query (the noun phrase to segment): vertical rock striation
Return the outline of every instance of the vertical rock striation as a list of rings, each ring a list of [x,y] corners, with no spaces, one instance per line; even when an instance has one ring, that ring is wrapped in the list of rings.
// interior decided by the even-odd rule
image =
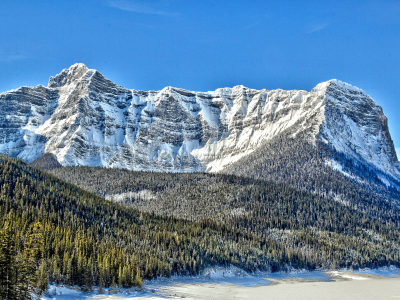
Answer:
[[[81,165],[126,168],[132,170],[145,170],[174,172],[219,171],[228,165],[251,153],[265,142],[283,132],[294,138],[299,135],[313,143],[318,139],[350,157],[371,165],[396,178],[400,178],[400,174],[395,164],[397,159],[387,124],[387,119],[379,105],[362,90],[337,80],[332,80],[319,84],[310,92],[300,90],[255,90],[240,86],[219,89],[209,92],[193,92],[168,86],[160,91],[137,91],[124,88],[113,83],[96,70],[88,69],[84,64],[75,64],[49,80],[48,86],[24,87],[0,94],[0,152],[32,162],[45,153],[52,153],[63,166]]]

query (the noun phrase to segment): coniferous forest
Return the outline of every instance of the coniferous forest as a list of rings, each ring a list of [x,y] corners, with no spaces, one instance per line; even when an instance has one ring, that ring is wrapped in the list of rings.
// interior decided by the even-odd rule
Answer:
[[[400,266],[400,219],[397,207],[385,202],[377,204],[374,197],[344,202],[336,201],[313,192],[296,189],[285,184],[240,177],[235,175],[195,174],[170,174],[94,168],[57,168],[51,171],[59,177],[27,165],[20,160],[0,156],[0,297],[6,299],[29,299],[45,292],[49,283],[73,285],[90,292],[94,287],[111,289],[140,287],[145,279],[175,275],[196,275],[206,267],[234,265],[247,271],[286,271],[292,269],[350,268],[375,267],[392,265]],[[66,181],[80,184],[81,188]]]

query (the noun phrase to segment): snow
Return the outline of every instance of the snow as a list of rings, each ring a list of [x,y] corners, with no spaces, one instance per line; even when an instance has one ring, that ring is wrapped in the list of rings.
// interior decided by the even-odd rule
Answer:
[[[345,89],[361,93],[366,93],[363,90],[357,87],[352,85],[336,79],[333,79],[328,81],[328,82],[333,83],[342,88]]]
[[[20,141],[25,141],[26,146],[19,150],[19,156],[29,162],[46,152],[54,153],[62,165],[80,165],[122,167],[134,170],[173,171],[204,171],[217,172],[253,152],[265,142],[289,129],[293,137],[303,132],[312,132],[311,141],[319,139],[343,153],[372,165],[389,175],[384,182],[392,177],[400,179],[400,172],[390,156],[390,141],[379,122],[384,119],[379,106],[359,88],[335,79],[318,84],[311,92],[300,90],[252,90],[241,85],[230,88],[222,88],[206,92],[196,92],[170,87],[157,91],[148,92],[124,89],[94,75],[100,73],[82,64],[76,64],[56,75],[64,80],[60,87],[49,88],[53,92],[57,92],[59,96],[56,100],[48,101],[45,108],[33,105],[29,115],[9,115],[10,123],[21,124],[19,133],[0,144],[0,152],[6,152],[18,146]],[[180,105],[182,114],[177,121],[173,121],[173,113],[167,120],[154,115],[160,104],[174,100],[174,105]],[[350,117],[358,112],[358,106],[367,103],[371,108],[360,119],[376,122],[370,126],[356,122]],[[163,140],[165,136],[177,137],[178,143],[169,144]],[[337,163],[327,162],[343,174],[349,176]],[[32,93],[43,94],[44,87],[36,87]],[[46,143],[38,142],[39,137]],[[100,89],[91,89],[93,85]]]
[[[139,198],[144,199],[153,199],[156,197],[152,191],[148,190],[145,189],[137,192],[129,192],[117,194],[109,194],[105,195],[105,199],[109,201],[118,202],[124,201],[124,200],[128,199],[132,200],[133,199]]]
[[[376,130],[376,128],[382,128],[381,119],[382,121],[381,108],[369,97],[364,101],[369,101],[368,105],[374,105],[372,109],[361,113],[356,117],[362,119],[361,123],[357,123],[345,113],[351,109],[355,101],[352,97],[343,97],[339,100],[330,95],[327,96],[330,108],[328,114],[323,123],[320,136],[338,151],[352,157],[356,160],[360,160],[375,167],[388,175],[398,179],[400,178],[400,173],[394,163],[391,153],[390,145],[391,141],[387,139],[385,132]],[[368,123],[362,122],[368,118]],[[354,111],[352,115],[353,115],[358,111]]]
[[[340,279],[359,281],[364,281],[371,280],[377,276],[380,278],[392,278],[400,276],[400,269],[393,267],[385,267],[377,269],[364,269],[357,271],[350,271],[345,269],[336,271],[318,271],[292,270],[291,272],[265,273],[261,272],[253,274],[249,274],[239,268],[233,267],[226,268],[222,267],[209,268],[205,270],[202,275],[194,277],[182,277],[174,276],[171,278],[162,278],[150,281],[145,281],[143,289],[118,290],[116,294],[111,295],[108,288],[103,294],[99,294],[96,290],[89,293],[84,293],[76,289],[59,286],[51,285],[49,291],[51,295],[43,297],[42,300],[61,300],[118,299],[134,298],[135,299],[181,299],[177,294],[182,288],[194,285],[199,286],[210,285],[214,287],[223,286],[253,287],[266,286],[272,286],[278,283],[313,282],[329,282],[333,280]]]
[[[335,170],[338,171],[344,175],[353,179],[355,179],[355,177],[347,172],[343,170],[343,169],[342,165],[333,159],[326,161],[325,164]]]
[[[176,298],[171,296],[178,288],[184,285],[195,284],[235,285],[245,287],[252,287],[271,284],[272,280],[290,278],[301,278],[325,281],[329,281],[329,277],[320,271],[314,272],[300,271],[294,271],[290,273],[265,273],[249,274],[242,270],[233,266],[228,268],[221,267],[209,268],[204,271],[201,275],[193,277],[175,276],[168,278],[161,278],[157,280],[145,281],[144,288],[140,290],[134,288],[129,290],[120,290],[115,294],[111,295],[108,288],[103,294],[99,294],[96,290],[89,293],[84,293],[73,288],[67,288],[63,286],[57,286],[51,285],[49,291],[51,295],[43,297],[42,300],[72,300],[95,299],[106,299],[110,298],[117,299],[123,298],[148,299],[155,299]]]
[[[322,122],[322,118],[321,113],[316,113],[321,109],[322,102],[315,103],[311,108],[307,106],[299,106],[300,101],[306,100],[303,95],[306,91],[292,91],[288,92],[280,90],[278,91],[262,92],[256,95],[252,101],[247,106],[235,101],[231,109],[224,114],[225,122],[230,123],[233,116],[238,115],[244,116],[243,123],[251,123],[255,119],[262,119],[263,115],[267,115],[273,113],[279,113],[280,110],[289,109],[289,113],[278,118],[275,118],[274,122],[262,122],[256,125],[245,127],[240,131],[232,132],[225,138],[218,140],[211,140],[202,148],[192,152],[192,155],[207,163],[207,171],[212,172],[218,172],[228,165],[251,153],[265,141],[271,139],[283,131],[289,128],[296,128],[294,135],[307,128],[308,125],[298,125],[302,120],[306,120],[313,115],[317,115],[317,121],[316,126]],[[295,95],[295,101],[291,101],[293,99],[291,95]],[[247,108],[246,114],[242,109]],[[209,163],[210,157],[214,158]],[[279,99],[285,99],[279,102]],[[237,91],[239,88],[233,89]]]
[[[396,277],[400,277],[400,268],[394,266],[391,266],[387,267],[383,267],[375,269],[373,269],[367,268],[356,271],[351,271],[357,274],[369,274],[383,277],[387,277],[391,278]]]
[[[333,271],[329,273],[331,274],[331,275],[344,278],[355,280],[369,280],[369,279],[364,277],[355,275],[350,273],[350,274],[338,272],[339,271]]]
[[[181,148],[179,149],[178,154],[182,155],[187,154],[193,153],[191,152],[194,150],[200,148],[199,141],[197,140],[189,140],[191,141],[186,141],[183,143]]]
[[[382,182],[383,183],[388,187],[392,186],[391,185],[391,183],[385,178],[381,176],[378,176],[378,177]]]
[[[339,87],[339,88],[352,91],[361,93],[365,93],[363,90],[357,87],[339,80],[335,79],[332,79],[325,82],[323,82],[317,85],[313,90],[319,93],[320,94],[324,93],[325,91],[332,83]]]

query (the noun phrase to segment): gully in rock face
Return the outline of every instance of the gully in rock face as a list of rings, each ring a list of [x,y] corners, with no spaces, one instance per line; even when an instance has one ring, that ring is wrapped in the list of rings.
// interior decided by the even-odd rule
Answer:
[[[381,171],[397,178],[400,174],[395,165],[397,158],[387,125],[387,120],[380,106],[362,90],[337,80],[332,80],[319,84],[310,92],[299,90],[255,90],[240,86],[219,89],[209,92],[193,92],[168,86],[160,91],[137,91],[124,88],[113,83],[96,70],[89,69],[83,64],[75,64],[49,80],[48,86],[26,87],[0,94],[0,152],[15,157],[19,157],[29,163],[46,153],[54,154],[58,162],[64,166],[80,165],[125,168],[132,170],[183,172],[205,171],[218,172],[254,151],[267,141],[282,134],[292,137],[303,136],[311,143],[321,141],[331,146],[337,151],[377,168]]]

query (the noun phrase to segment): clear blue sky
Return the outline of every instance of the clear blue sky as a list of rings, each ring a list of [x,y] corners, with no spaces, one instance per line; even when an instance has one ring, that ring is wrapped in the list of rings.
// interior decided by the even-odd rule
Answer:
[[[320,82],[336,78],[364,89],[382,106],[389,119],[389,125],[396,147],[400,148],[400,112],[399,108],[400,68],[400,0],[362,1],[236,1],[215,1],[163,0],[157,1],[111,0],[81,1],[67,0],[31,0],[27,1],[11,0],[1,0],[0,8],[0,92],[26,85],[47,84],[48,78],[74,63],[81,62],[101,72],[116,83],[128,88],[147,90],[157,90],[167,86],[173,86],[200,91],[241,84],[256,89],[266,88],[301,89],[310,90]]]

